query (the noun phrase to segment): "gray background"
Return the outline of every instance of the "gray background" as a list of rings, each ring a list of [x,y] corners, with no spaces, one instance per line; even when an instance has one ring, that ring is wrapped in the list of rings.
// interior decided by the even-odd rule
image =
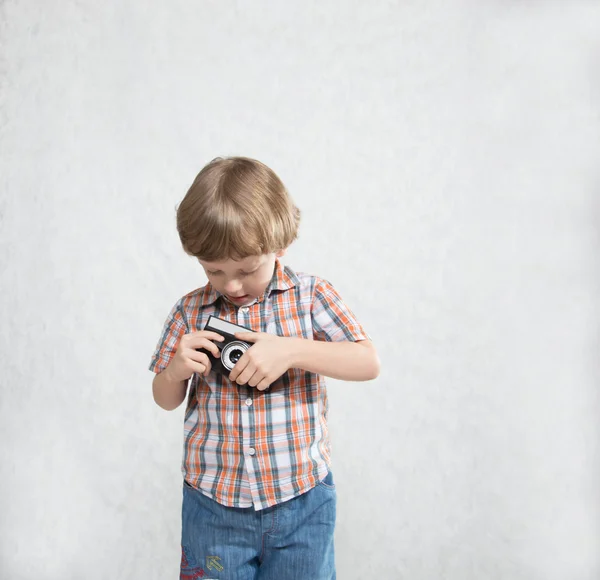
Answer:
[[[169,308],[182,295],[206,282],[200,267],[180,249],[174,221],[175,208],[201,166],[217,155],[242,154],[260,159],[277,171],[303,211],[301,234],[283,262],[331,280],[371,334],[383,359],[381,377],[370,383],[329,382],[335,475],[339,493],[337,556],[339,580],[370,578],[424,580],[597,580],[600,576],[598,295],[599,291],[600,6],[598,2],[489,1],[321,2],[80,1],[56,2],[5,0],[0,6],[1,61],[0,144],[0,365],[0,578],[5,579],[176,579],[180,554],[182,407],[169,414],[153,404],[148,364]]]

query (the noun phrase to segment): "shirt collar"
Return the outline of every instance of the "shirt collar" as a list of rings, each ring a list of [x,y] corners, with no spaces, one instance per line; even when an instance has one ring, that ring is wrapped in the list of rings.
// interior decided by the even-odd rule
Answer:
[[[296,274],[287,266],[284,267],[278,259],[276,259],[275,266],[272,278],[264,293],[257,301],[260,303],[274,291],[285,291],[290,289],[299,284],[299,280]],[[214,303],[219,298],[224,298],[222,294],[215,290],[211,283],[209,282],[203,287],[200,299],[200,306],[208,306]]]
[[[273,291],[276,290],[284,291],[292,288],[299,284],[299,280],[296,274],[287,266],[284,267],[278,259],[276,259],[274,273],[271,281],[265,292],[267,296]]]

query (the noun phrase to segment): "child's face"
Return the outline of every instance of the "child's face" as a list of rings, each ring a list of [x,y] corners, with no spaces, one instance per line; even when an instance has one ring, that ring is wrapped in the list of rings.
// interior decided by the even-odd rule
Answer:
[[[263,294],[272,278],[276,258],[281,256],[286,252],[282,249],[280,252],[247,257],[239,261],[229,259],[219,262],[209,262],[199,259],[198,260],[203,267],[208,278],[213,287],[237,306],[243,306],[251,303]]]

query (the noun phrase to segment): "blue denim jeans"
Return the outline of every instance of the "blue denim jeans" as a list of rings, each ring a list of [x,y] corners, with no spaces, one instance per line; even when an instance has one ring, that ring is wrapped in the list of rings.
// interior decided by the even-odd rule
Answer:
[[[209,498],[185,482],[183,488],[182,521],[182,542],[181,580],[335,580],[334,545],[334,531],[336,515],[336,493],[331,471],[324,480],[311,490],[289,501],[256,512],[253,508],[236,508],[224,506]]]

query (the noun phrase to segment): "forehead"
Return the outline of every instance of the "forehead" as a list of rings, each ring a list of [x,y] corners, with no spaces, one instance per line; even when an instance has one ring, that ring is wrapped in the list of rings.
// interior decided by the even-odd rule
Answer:
[[[198,260],[202,266],[210,270],[219,270],[227,272],[233,272],[239,270],[243,270],[252,269],[260,266],[264,261],[264,256],[249,256],[240,260],[229,259],[222,261],[209,262],[204,260]]]

